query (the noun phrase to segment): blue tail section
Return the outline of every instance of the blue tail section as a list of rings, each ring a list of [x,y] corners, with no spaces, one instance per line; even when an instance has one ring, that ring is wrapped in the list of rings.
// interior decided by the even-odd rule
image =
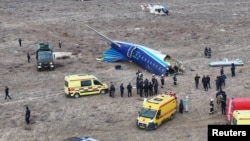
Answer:
[[[114,49],[115,48],[111,48],[105,52],[102,57],[103,57],[103,61],[108,62],[113,62],[122,61],[126,61],[129,59],[121,53]]]

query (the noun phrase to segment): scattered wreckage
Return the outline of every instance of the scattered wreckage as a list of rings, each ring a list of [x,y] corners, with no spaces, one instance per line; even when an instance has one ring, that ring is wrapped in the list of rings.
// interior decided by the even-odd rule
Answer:
[[[218,61],[209,62],[209,66],[213,67],[224,66],[231,66],[233,64],[236,66],[243,66],[244,64],[244,62],[242,60],[238,59],[233,60],[229,60],[226,58],[222,59],[224,60]]]
[[[148,11],[153,14],[158,15],[168,15],[169,14],[169,10],[165,7],[159,4],[147,4],[145,3],[141,5],[141,9],[144,11]]]

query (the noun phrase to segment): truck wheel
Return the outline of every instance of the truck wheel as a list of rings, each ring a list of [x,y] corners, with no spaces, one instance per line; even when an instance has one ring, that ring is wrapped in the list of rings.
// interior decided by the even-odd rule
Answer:
[[[105,94],[107,92],[105,90],[101,90],[100,93],[101,94]]]
[[[154,126],[155,131],[158,127],[158,125],[156,123]]]
[[[174,115],[172,114],[169,119],[172,120],[174,119]]]
[[[80,96],[77,92],[74,96],[75,98],[79,98]]]

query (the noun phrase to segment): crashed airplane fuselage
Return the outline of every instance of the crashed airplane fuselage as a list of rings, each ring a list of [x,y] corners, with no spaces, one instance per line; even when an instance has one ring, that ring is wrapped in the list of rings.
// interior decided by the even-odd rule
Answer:
[[[166,55],[161,53],[162,52],[157,51],[141,45],[126,42],[118,41],[114,41],[100,33],[91,27],[87,25],[85,25],[89,28],[94,31],[101,36],[106,40],[107,40],[110,46],[110,49],[105,52],[99,60],[102,60],[108,62],[127,61],[131,61],[137,64],[143,68],[154,74],[159,75],[165,75],[167,70],[172,66],[171,64],[165,61]]]

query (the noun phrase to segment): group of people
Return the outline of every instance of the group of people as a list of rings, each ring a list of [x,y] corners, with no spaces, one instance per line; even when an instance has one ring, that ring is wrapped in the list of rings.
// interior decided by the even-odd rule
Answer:
[[[114,82],[110,82],[109,95],[110,97],[114,98],[115,96],[115,87],[113,83]],[[132,86],[130,82],[127,86],[128,97],[132,97]],[[124,92],[125,88],[122,82],[120,86],[120,93],[122,98],[124,96]]]
[[[183,99],[185,100],[181,99],[180,98],[179,109],[179,113],[181,113],[182,115],[183,111],[188,112],[189,110],[189,97],[187,96]]]
[[[165,75],[161,75],[160,78],[160,85],[157,78],[155,74],[152,75],[151,82],[150,80],[146,78],[146,79],[143,78],[143,74],[142,74],[139,69],[137,73],[136,71],[137,78],[136,76],[136,93],[142,97],[146,97],[146,98],[150,96],[156,95],[158,94],[158,90],[159,86],[162,88],[164,87],[165,83]],[[115,92],[115,87],[113,83],[111,81],[110,86],[109,96],[114,98]],[[127,89],[128,97],[132,97],[132,86],[130,82],[126,87]],[[121,97],[125,97],[124,96],[125,87],[123,83],[120,84],[120,85],[120,91]],[[176,75],[175,77],[174,75],[174,80],[177,81]]]
[[[201,79],[203,86],[204,90],[207,91],[208,91],[208,88],[211,88],[210,81],[210,76],[208,75],[203,75],[202,80]],[[195,86],[197,90],[199,87],[199,83],[200,77],[197,73],[194,79],[195,81]]]
[[[225,115],[226,113],[226,108],[227,96],[226,92],[221,89],[222,90],[220,90],[216,93],[216,97],[217,101],[216,101],[218,106],[221,105],[221,111],[222,115]],[[212,98],[210,101],[210,110],[209,115],[213,114],[214,112],[214,101]]]
[[[204,56],[210,58],[211,58],[211,54],[212,52],[211,48],[207,48],[207,46],[204,51]]]
[[[225,87],[225,81],[227,77],[226,76],[224,73],[224,68],[225,67],[221,66],[220,71],[220,76],[217,76],[216,81],[215,79],[216,85],[216,89],[218,92],[216,93],[217,105],[221,105],[221,112],[224,116],[226,113],[226,109],[227,95],[225,91],[223,91],[222,87]],[[210,101],[210,110],[209,114],[213,114],[214,112],[214,103],[212,98]],[[235,64],[232,63],[231,66],[231,73],[232,77],[235,77]]]

